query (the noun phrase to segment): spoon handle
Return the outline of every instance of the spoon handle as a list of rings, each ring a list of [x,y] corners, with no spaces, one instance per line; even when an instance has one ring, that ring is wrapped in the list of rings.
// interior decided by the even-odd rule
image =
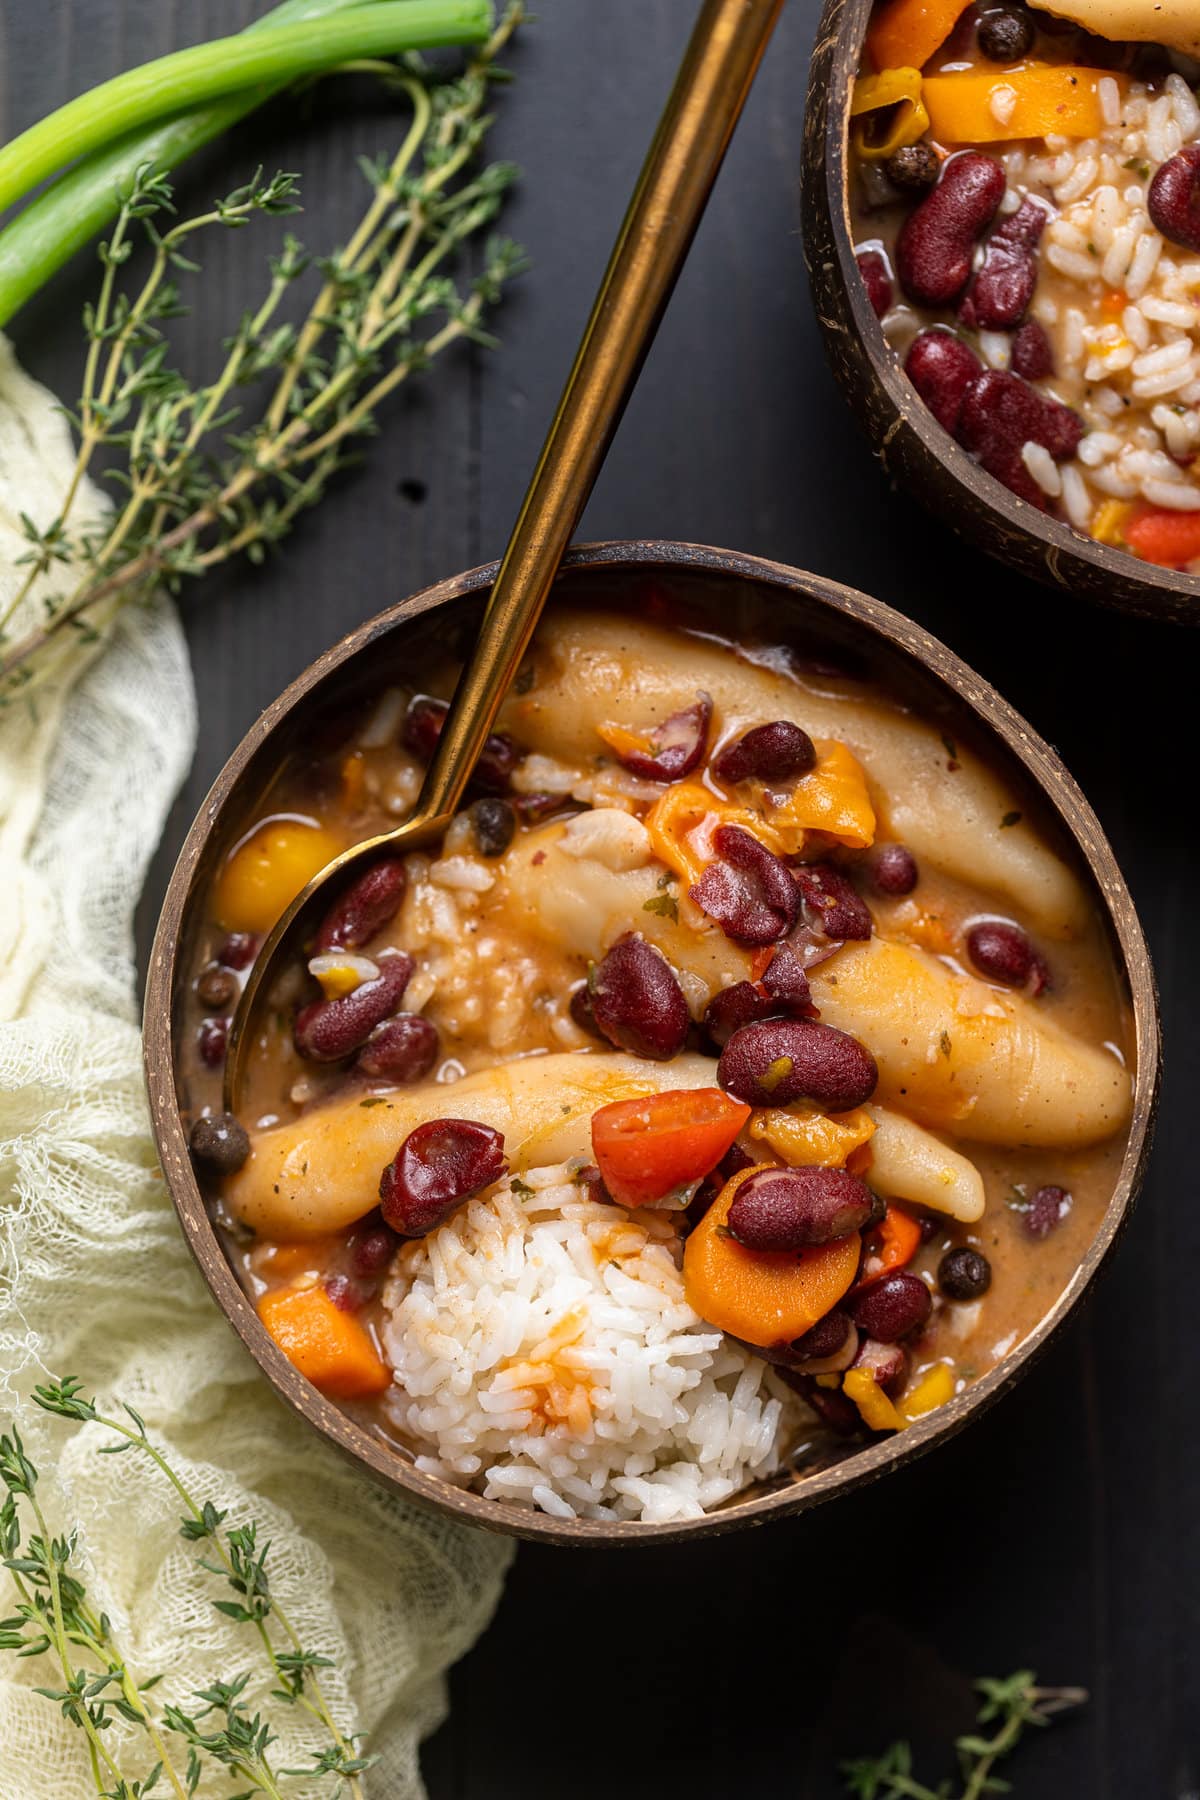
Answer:
[[[647,155],[571,370],[493,586],[473,653],[461,676],[415,811],[420,822],[449,822],[532,635],[569,542],[574,533],[692,240],[783,0],[705,0]]]

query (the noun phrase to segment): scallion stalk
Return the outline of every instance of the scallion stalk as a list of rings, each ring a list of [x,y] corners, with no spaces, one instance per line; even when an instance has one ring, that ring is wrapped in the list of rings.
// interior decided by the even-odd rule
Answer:
[[[139,169],[149,165],[167,174],[288,86],[275,82],[256,89],[247,89],[204,107],[197,107],[168,122],[132,132],[78,162],[35,198],[0,233],[0,328],[77,252],[89,244],[115,216]],[[249,31],[268,29],[278,24],[320,18],[363,5],[365,0],[285,0],[245,28]]]
[[[215,40],[156,59],[97,86],[42,120],[0,150],[0,209],[5,208],[72,161],[147,123],[261,83],[281,84],[350,59],[393,55],[403,51],[486,41],[492,25],[491,0],[374,0],[328,17],[281,25]]]

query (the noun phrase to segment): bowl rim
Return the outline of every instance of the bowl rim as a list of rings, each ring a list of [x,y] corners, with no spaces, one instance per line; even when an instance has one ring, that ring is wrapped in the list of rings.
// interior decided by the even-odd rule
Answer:
[[[1074,577],[1086,572],[1086,595],[1103,603],[1183,623],[1200,623],[1200,576],[1164,569],[1078,533],[1019,498],[981,468],[936,420],[916,393],[887,342],[856,267],[847,162],[850,96],[875,0],[825,0],[811,65],[807,99],[802,194],[805,252],[818,322],[840,387],[856,411],[865,405],[862,383],[873,378],[880,389],[884,417],[865,419],[874,452],[887,472],[916,487],[927,505],[925,488],[958,489],[959,525],[984,549],[1050,585],[1072,589]],[[1032,550],[1022,558],[1019,547],[1027,540]],[[855,337],[863,355],[852,356]]]
[[[1133,901],[1095,814],[1054,751],[995,690],[939,640],[882,602],[835,582],[765,558],[702,545],[650,539],[580,544],[564,559],[564,569],[681,569],[758,583],[786,594],[799,594],[913,661],[996,734],[1057,817],[1086,863],[1106,910],[1119,966],[1131,993],[1137,1066],[1132,1119],[1114,1189],[1093,1240],[1063,1293],[1018,1348],[962,1394],[908,1428],[786,1486],[695,1519],[669,1523],[563,1520],[484,1498],[420,1472],[309,1384],[270,1339],[227,1261],[192,1168],[175,1082],[172,1023],[181,935],[204,847],[248,764],[278,726],[326,677],[371,644],[438,605],[480,593],[494,579],[497,563],[481,565],[420,590],[352,630],[311,663],[252,724],[219,773],[188,831],[167,890],[149,961],[144,1012],[144,1067],[153,1131],[171,1199],[190,1249],[219,1307],[279,1397],[338,1449],[395,1492],[484,1529],[548,1544],[663,1543],[755,1526],[864,1486],[950,1437],[1008,1392],[1061,1330],[1110,1256],[1129,1215],[1146,1167],[1159,1089],[1161,1036],[1155,975]]]

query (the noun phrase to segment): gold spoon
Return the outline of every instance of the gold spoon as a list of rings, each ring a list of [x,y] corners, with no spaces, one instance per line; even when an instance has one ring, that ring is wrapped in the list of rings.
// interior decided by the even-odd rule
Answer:
[[[562,559],[594,484],[682,264],[784,0],[705,0],[647,156],[490,595],[472,656],[464,668],[413,813],[402,826],[354,845],[320,870],[288,906],[267,936],[245,985],[229,1031],[224,1088],[226,1110],[238,1110],[256,1002],[285,951],[290,955],[321,910],[329,881],[384,851],[406,853],[440,839],[451,821],[537,623]]]

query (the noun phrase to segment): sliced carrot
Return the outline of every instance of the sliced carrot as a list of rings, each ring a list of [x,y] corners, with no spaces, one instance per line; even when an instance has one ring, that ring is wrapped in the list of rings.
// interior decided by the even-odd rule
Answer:
[[[922,68],[945,41],[971,0],[889,0],[877,12],[867,38],[867,50],[876,68],[882,70],[900,67]]]
[[[868,1235],[862,1273],[856,1285],[856,1293],[884,1276],[904,1268],[913,1258],[921,1242],[921,1228],[917,1220],[898,1204],[889,1201],[884,1218]]]
[[[1180,569],[1200,558],[1200,511],[1177,511],[1139,503],[1123,527],[1123,537],[1131,549],[1144,560],[1159,566]]]
[[[381,1392],[390,1385],[391,1377],[362,1324],[354,1316],[337,1308],[321,1285],[276,1289],[259,1298],[257,1312],[267,1331],[300,1373],[328,1396],[345,1399],[358,1398]]]
[[[798,1254],[757,1253],[741,1246],[728,1233],[726,1220],[738,1187],[755,1172],[747,1168],[731,1178],[685,1242],[683,1270],[686,1299],[703,1320],[749,1343],[765,1348],[800,1337],[834,1307],[851,1286],[858,1265],[860,1246],[857,1232]]]
[[[931,135],[942,144],[955,145],[1038,138],[1054,133],[1073,138],[1097,137],[1105,128],[1098,88],[1107,71],[1083,66],[1036,64],[1022,68],[958,73],[926,78],[921,93],[930,121]]]
[[[729,1097],[717,1088],[665,1091],[604,1106],[592,1116],[592,1148],[607,1189],[619,1203],[633,1208],[657,1200],[706,1176],[726,1154],[751,1113],[750,1107]]]

